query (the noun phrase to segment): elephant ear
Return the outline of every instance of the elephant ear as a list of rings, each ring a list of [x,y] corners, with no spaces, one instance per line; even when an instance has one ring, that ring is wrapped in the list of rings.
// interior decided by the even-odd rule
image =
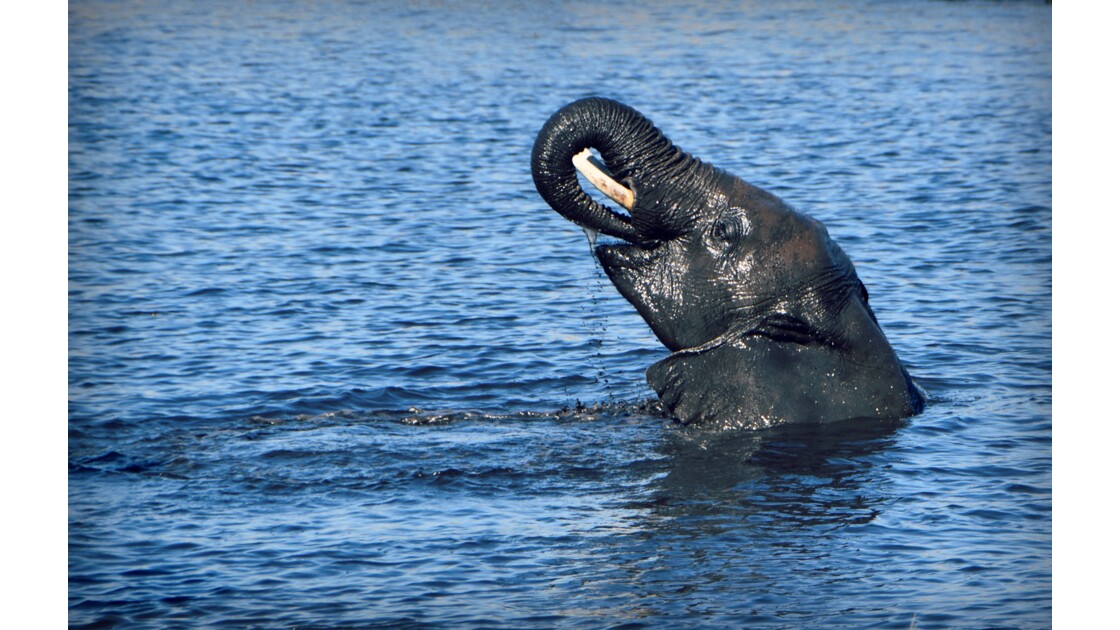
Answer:
[[[752,418],[746,415],[744,393],[751,389],[748,372],[753,361],[753,352],[736,341],[709,343],[702,347],[679,351],[648,368],[646,375],[648,383],[657,392],[662,403],[677,419],[686,424],[716,424],[722,426],[760,427],[766,424],[766,418],[760,416]]]

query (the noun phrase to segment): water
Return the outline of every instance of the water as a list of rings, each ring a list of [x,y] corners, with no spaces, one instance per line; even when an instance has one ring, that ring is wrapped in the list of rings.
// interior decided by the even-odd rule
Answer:
[[[1050,7],[1030,2],[555,3],[220,2],[158,3],[93,1],[70,4],[69,425],[69,621],[74,627],[900,627],[1048,627],[1051,613],[1051,148]],[[533,189],[527,159],[537,130],[557,107],[591,93],[616,98],[646,113],[682,148],[776,193],[825,223],[858,267],[889,339],[931,401],[925,414],[893,427],[849,426],[822,433],[724,433],[680,428],[656,413],[643,371],[667,353],[595,266],[582,231],[546,208]]]

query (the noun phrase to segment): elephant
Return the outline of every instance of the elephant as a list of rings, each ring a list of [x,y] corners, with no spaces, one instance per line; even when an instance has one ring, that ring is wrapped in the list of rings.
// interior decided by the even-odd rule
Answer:
[[[852,263],[820,222],[792,208],[775,195],[704,162],[679,149],[641,113],[617,101],[597,96],[573,101],[551,116],[538,134],[531,153],[531,173],[538,193],[553,210],[591,233],[601,233],[619,240],[594,247],[595,256],[614,286],[630,302],[671,354],[648,368],[645,377],[670,415],[683,424],[757,429],[786,424],[821,424],[847,420],[897,420],[921,413],[926,400],[894,352],[871,309],[868,294]],[[625,214],[595,200],[582,187],[576,175],[578,165],[593,183],[629,212]],[[587,149],[597,150],[602,161],[587,160]]]

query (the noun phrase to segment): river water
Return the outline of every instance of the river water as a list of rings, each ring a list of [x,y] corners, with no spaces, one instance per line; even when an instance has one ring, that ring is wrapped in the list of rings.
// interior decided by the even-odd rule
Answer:
[[[1050,7],[1040,2],[501,2],[89,2],[69,5],[69,621],[75,627],[446,628],[761,627],[1036,628],[1051,625],[1051,122]],[[844,426],[821,432],[715,432],[679,427],[656,411],[643,371],[667,353],[596,267],[581,229],[550,211],[535,193],[527,163],[535,134],[551,113],[573,99],[594,94],[616,98],[644,112],[682,148],[773,192],[822,221],[856,264],[886,334],[930,400],[926,413],[893,426]]]

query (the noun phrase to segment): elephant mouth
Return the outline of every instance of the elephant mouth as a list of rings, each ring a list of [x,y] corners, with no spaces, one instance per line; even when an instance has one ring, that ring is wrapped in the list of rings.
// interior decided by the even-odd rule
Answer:
[[[654,265],[659,255],[658,240],[648,240],[633,242],[624,238],[621,243],[608,243],[594,247],[595,256],[614,282],[620,285],[631,285],[636,275]],[[604,164],[593,155],[590,149],[585,149],[571,158],[574,167],[597,189],[628,212],[633,213],[636,197],[633,190],[613,178]],[[591,234],[596,231],[593,227],[582,225]]]
[[[612,278],[617,274],[623,274],[628,275],[641,272],[653,266],[659,256],[659,251],[656,247],[637,245],[626,243],[610,243],[597,246],[594,250],[597,259]]]
[[[634,191],[611,176],[606,167],[588,148],[571,157],[571,163],[582,176],[586,177],[589,183],[628,212],[634,214]],[[650,266],[655,256],[650,243],[645,243],[643,247],[624,238],[623,243],[611,243],[598,245],[595,249],[595,256],[603,267],[614,277],[613,271],[623,269],[636,271]],[[591,226],[580,224],[588,233],[594,245],[596,229]]]

